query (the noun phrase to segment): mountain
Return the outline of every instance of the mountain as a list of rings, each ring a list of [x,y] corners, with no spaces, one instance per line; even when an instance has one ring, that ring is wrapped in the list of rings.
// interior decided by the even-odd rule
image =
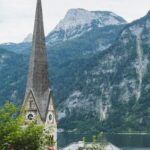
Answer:
[[[79,59],[86,58],[87,58],[96,53],[100,51],[104,51],[107,48],[114,42],[122,28],[125,26],[123,25],[119,25],[121,26],[113,26],[103,27],[103,29],[99,30],[99,28],[96,28],[90,31],[89,31],[81,36],[67,41],[64,41],[55,45],[51,46],[47,46],[48,53],[49,67],[49,75],[51,83],[54,87],[54,90],[56,94],[56,100],[58,104],[62,101],[64,101],[64,98],[68,96],[69,88],[73,89],[73,87],[69,80],[68,79],[68,83],[66,85],[68,88],[65,88],[65,82],[64,84],[63,79],[60,83],[60,80],[65,78],[67,77],[64,71],[64,70],[68,72],[67,67],[68,63],[71,63]],[[2,78],[0,85],[4,85],[0,87],[0,92],[1,90],[0,98],[2,102],[3,102],[8,99],[12,101],[15,101],[17,104],[20,103],[23,98],[26,81],[27,73],[27,69],[29,56],[29,52],[31,45],[31,43],[24,43],[14,44],[10,43],[9,45],[0,45],[0,55],[3,55],[4,52],[6,52],[10,55],[9,59],[11,60],[5,62],[4,61],[5,66],[1,72],[5,72],[5,70],[7,70],[7,74],[3,73],[1,75],[1,80]],[[12,83],[14,87],[11,87],[11,90],[9,94],[7,94],[8,88],[9,88]],[[6,76],[9,76],[11,78],[9,83],[6,82]],[[15,98],[12,98],[13,93],[15,92],[17,91]],[[13,63],[13,66],[10,65],[10,61],[14,62]],[[5,91],[3,90],[5,85],[6,86]],[[17,84],[13,84],[17,80]],[[87,36],[87,35],[91,35],[92,36]],[[71,72],[70,76],[73,73]],[[19,75],[17,74],[20,73]]]
[[[122,132],[129,132],[133,131],[149,132],[150,114],[149,108],[150,104],[150,93],[149,95],[150,87],[150,72],[149,74],[150,66],[150,55],[149,51],[150,47],[150,11],[146,16],[126,26],[122,31],[118,37],[116,41],[111,47],[104,51],[86,60],[81,60],[74,65],[70,65],[70,71],[72,67],[74,71],[75,70],[81,70],[77,74],[73,80],[75,80],[75,87],[62,105],[60,113],[60,127],[63,126],[64,128],[88,130],[95,129],[107,131]]]
[[[85,30],[83,34],[75,38],[66,40],[58,43],[56,39],[55,44],[51,45],[47,44],[48,55],[49,63],[50,77],[53,81],[53,75],[57,76],[59,78],[59,74],[61,75],[63,72],[64,66],[60,71],[60,65],[70,62],[74,60],[83,58],[87,58],[96,53],[99,51],[102,51],[110,47],[117,37],[119,33],[125,25],[121,23],[124,22],[120,19],[122,21],[116,25],[110,25],[110,24],[102,27],[94,26],[93,27],[89,32],[89,30]],[[10,61],[14,61],[14,67],[10,67],[10,69],[5,68],[0,72],[4,72],[4,70],[8,70],[6,75],[11,77],[10,83],[5,82],[5,74],[1,73],[1,81],[3,86],[0,86],[0,92],[1,90],[0,98],[2,102],[8,99],[15,101],[19,104],[23,98],[23,92],[19,92],[19,89],[20,90],[24,91],[25,87],[27,71],[28,60],[29,56],[29,52],[31,48],[31,43],[26,41],[32,36],[30,35],[25,38],[25,40],[21,43],[5,43],[0,45],[0,48],[4,51],[5,49],[8,54],[10,51]],[[56,91],[60,91],[61,92],[56,92],[56,96],[57,102],[59,102],[64,101],[64,97],[62,97],[62,92],[65,92],[67,97],[69,91],[65,91],[68,89],[60,90],[60,87],[62,87],[62,83],[57,83],[57,80],[60,80],[56,78],[54,83],[51,84],[57,84],[56,88],[55,86]],[[4,86],[9,86],[13,84],[14,80],[18,80],[19,83],[14,85],[11,89],[10,94],[6,94],[7,92],[7,87],[5,92],[3,89]],[[21,77],[16,74],[11,73],[13,72],[19,72],[23,74],[22,79],[20,79]],[[17,91],[17,93],[14,99],[12,99],[12,94]],[[9,67],[9,60],[4,63]],[[48,41],[50,40],[49,36],[45,37]],[[84,19],[87,17],[85,13],[89,11],[84,10],[85,14],[85,18]],[[80,9],[78,10],[77,8],[76,12],[80,13]],[[13,53],[16,57],[11,57]],[[108,20],[110,19],[109,15],[107,15]],[[21,64],[24,64],[24,66],[20,67]],[[66,16],[69,15],[70,10],[67,14]],[[58,28],[58,24],[56,28]],[[22,61],[20,60],[22,57]],[[21,61],[21,63],[18,62]]]
[[[119,31],[121,27],[122,27],[127,23],[123,18],[117,15],[112,12],[104,11],[90,11],[82,9],[70,9],[65,16],[63,20],[60,21],[58,25],[54,28],[54,30],[49,33],[46,38],[47,43],[47,47],[54,47],[58,45],[56,44],[62,44],[64,42],[68,42],[68,40],[72,40],[82,36],[83,35],[89,33],[94,32],[96,32],[92,34],[98,34],[96,38],[100,38],[96,41],[100,49],[105,49],[109,47],[115,39],[118,33],[119,32],[115,33],[117,29],[116,30],[117,26]],[[17,53],[28,54],[30,49],[31,49],[31,42],[32,36],[33,35],[29,34],[28,35],[21,43],[5,43],[0,45],[3,48]],[[103,35],[95,33],[98,31],[100,34],[100,30],[102,34]],[[93,36],[89,35],[88,35],[90,39]],[[113,29],[114,26],[114,31]],[[108,29],[109,31],[106,30]]]
[[[31,33],[27,35],[28,36],[24,38],[23,43],[27,43],[32,42],[32,37],[33,35]]]
[[[8,51],[0,47],[0,80],[0,105],[2,105],[6,100],[10,100],[18,104],[21,100],[20,97],[17,96],[21,94],[19,93],[23,93],[21,95],[25,94],[24,93],[25,82],[24,82],[26,77],[24,73],[27,73],[27,66],[26,61],[27,63],[27,57],[23,56],[24,55],[17,54],[13,52]]]
[[[127,22],[121,17],[117,15],[112,12],[104,11],[89,11],[84,9],[80,9],[70,9],[65,16],[54,29],[47,37],[47,44],[50,45],[54,43],[52,42],[59,42],[64,41],[75,38],[80,36],[84,33],[91,30],[96,27],[100,27],[99,28],[108,26],[113,25],[117,25],[126,24]]]
[[[77,34],[78,29],[74,30],[77,36],[70,38],[64,40],[63,36],[57,34],[60,40],[56,40],[52,45],[49,41],[54,40],[52,34],[57,27],[47,36],[47,46],[49,66],[49,79],[54,91],[58,115],[59,127],[66,130],[85,131],[98,131],[100,130],[116,132],[139,131],[149,132],[150,114],[149,108],[150,104],[149,102],[150,94],[149,95],[150,85],[149,73],[150,65],[149,63],[150,59],[149,48],[150,50],[150,12],[146,16],[129,24],[124,24],[122,20],[119,24],[114,24],[98,27],[98,23],[89,30],[84,29],[81,35]],[[3,102],[7,99],[20,103],[23,98],[23,92],[25,87],[27,72],[27,67],[29,55],[29,47],[25,47],[17,48],[0,45],[0,57],[3,64],[0,64],[2,68],[0,76],[1,79],[0,84],[0,98]],[[5,60],[3,54],[11,56]],[[15,96],[11,97],[15,91]],[[64,33],[69,35],[69,32]]]
[[[31,49],[31,43],[29,42],[22,42],[20,43],[6,43],[0,44],[0,47],[7,50],[11,52],[14,52],[20,54],[28,54],[30,49]]]

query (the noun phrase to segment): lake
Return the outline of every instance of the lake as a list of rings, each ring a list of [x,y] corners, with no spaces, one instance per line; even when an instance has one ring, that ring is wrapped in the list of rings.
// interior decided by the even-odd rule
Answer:
[[[110,142],[114,145],[123,150],[150,150],[150,135],[144,134],[146,135],[128,134],[107,134],[105,136],[108,142]],[[92,134],[84,134],[68,133],[58,133],[58,146],[62,148],[63,147],[65,147],[71,144],[72,143],[76,142],[81,141],[83,137],[86,137],[87,141],[91,142],[92,140]]]

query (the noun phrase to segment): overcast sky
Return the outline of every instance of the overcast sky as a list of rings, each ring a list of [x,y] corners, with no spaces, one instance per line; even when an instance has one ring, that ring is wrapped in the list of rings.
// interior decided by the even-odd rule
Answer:
[[[59,21],[63,18],[69,8],[83,8],[89,10],[105,10],[112,11],[121,16],[129,22],[130,22],[145,15],[150,9],[150,0],[42,0],[43,6],[44,20],[45,30],[46,34],[52,30]],[[27,34],[32,33],[35,13],[36,0],[0,0],[0,43],[9,42],[19,42],[23,40],[27,35]]]

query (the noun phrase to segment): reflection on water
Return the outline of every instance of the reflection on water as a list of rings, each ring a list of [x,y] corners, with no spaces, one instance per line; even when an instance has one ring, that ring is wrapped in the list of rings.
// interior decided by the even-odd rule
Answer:
[[[63,133],[58,133],[58,147],[63,148],[61,147],[65,147],[71,144],[72,143],[82,141],[82,138],[85,137],[86,137],[86,141],[87,141],[91,142],[92,140],[92,134],[83,134],[71,133],[61,132]]]
[[[135,149],[137,150],[138,147],[138,150],[144,150],[144,148],[148,149],[150,150],[150,135],[131,135],[123,134],[125,135],[121,134],[115,134],[113,135],[108,135],[106,136],[108,140],[109,141],[118,147],[123,148],[123,150],[128,150],[133,149],[131,150]]]
[[[120,150],[150,150],[150,148],[137,148],[131,147],[133,148],[123,148]]]
[[[150,150],[150,135],[135,135],[119,134],[107,134],[106,137],[107,141],[111,142],[114,145],[122,149],[123,150]],[[94,134],[84,134],[68,133],[58,133],[58,144],[61,148],[71,144],[72,143],[76,142],[81,141],[83,137],[86,137],[87,141],[91,142],[92,140],[92,135]]]
[[[92,134],[84,134],[70,133],[58,133],[58,146],[61,148],[65,147],[71,144],[72,143],[80,141],[82,141],[82,138],[85,137],[86,137],[87,141],[92,141],[91,138]]]

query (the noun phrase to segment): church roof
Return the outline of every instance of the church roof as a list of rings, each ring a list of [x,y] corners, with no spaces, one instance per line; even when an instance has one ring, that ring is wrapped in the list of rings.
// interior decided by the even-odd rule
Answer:
[[[32,49],[30,57],[29,68],[27,83],[25,96],[25,100],[30,91],[32,91],[36,100],[37,105],[39,109],[42,120],[45,120],[47,111],[48,103],[49,105],[49,100],[50,92],[48,84],[49,84],[48,79],[48,66],[46,49],[45,42],[44,28],[43,21],[42,7],[41,0],[37,0],[36,12],[35,19],[34,30],[32,44]]]

